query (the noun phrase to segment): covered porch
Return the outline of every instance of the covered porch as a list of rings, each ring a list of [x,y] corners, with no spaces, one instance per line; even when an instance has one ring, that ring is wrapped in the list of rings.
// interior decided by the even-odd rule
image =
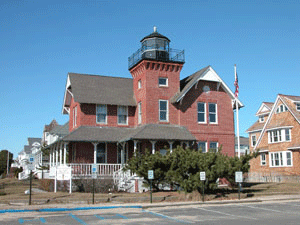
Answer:
[[[135,128],[105,127],[80,127],[68,135],[62,138],[50,146],[49,164],[50,166],[50,176],[54,177],[55,168],[71,168],[72,177],[83,177],[87,178],[92,177],[92,167],[96,164],[98,177],[111,177],[125,165],[128,159],[134,156],[137,152],[141,154],[145,153],[146,148],[154,154],[158,151],[162,154],[166,154],[168,148],[170,152],[179,145],[186,147],[192,147],[195,143],[196,139],[186,128],[178,126],[172,125],[148,124]]]

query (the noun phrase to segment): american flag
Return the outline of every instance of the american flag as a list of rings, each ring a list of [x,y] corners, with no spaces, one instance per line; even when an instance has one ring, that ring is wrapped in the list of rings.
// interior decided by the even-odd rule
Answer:
[[[234,85],[236,89],[235,88],[235,93],[234,93],[236,98],[238,98],[239,91],[238,78],[236,70],[235,71],[235,80]]]

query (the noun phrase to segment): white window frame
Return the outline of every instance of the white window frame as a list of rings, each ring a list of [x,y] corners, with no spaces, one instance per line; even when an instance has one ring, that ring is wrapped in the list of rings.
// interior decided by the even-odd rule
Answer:
[[[200,146],[199,145],[200,143],[204,143],[205,145],[205,151],[203,152],[203,148],[202,150],[202,154],[203,153],[206,153],[208,151],[207,146],[207,141],[199,141],[198,144],[198,151],[200,151]]]
[[[107,124],[107,105],[105,104],[96,104],[96,123],[99,124]],[[98,122],[98,114],[103,114],[103,112],[99,113],[98,112],[98,107],[101,107],[99,106],[104,106],[105,108],[105,122]]]
[[[207,123],[207,119],[206,108],[206,103],[204,102],[198,102],[197,105],[197,120],[199,124],[203,124]],[[200,113],[204,113],[204,121],[203,122],[198,120],[198,114]],[[204,112],[199,112],[198,107],[199,103],[204,105]]]
[[[210,124],[218,124],[218,112],[217,114],[218,110],[217,103],[208,103],[208,119]],[[216,112],[212,113],[209,111],[209,106],[210,104],[214,104],[215,106],[215,111]],[[213,114],[214,114],[216,119],[215,118],[216,121],[215,122],[211,122],[209,118],[210,118],[210,114]]]
[[[268,143],[270,144],[275,143],[286,142],[290,142],[292,138],[291,133],[291,129],[289,128],[280,128],[276,129],[268,130]],[[287,140],[287,131],[286,133],[287,129],[289,132],[289,140]]]
[[[209,151],[211,148],[211,143],[216,143],[216,152],[218,152],[219,143],[215,141],[210,141],[209,146]]]
[[[138,81],[138,89],[141,89],[142,87],[141,79],[139,80]]]
[[[251,146],[254,147],[255,146],[257,142],[256,137],[256,135],[251,135]],[[254,144],[253,140],[254,142],[254,137],[255,139],[255,144]]]
[[[260,157],[261,161],[261,166],[266,166],[266,153],[261,153]]]
[[[281,151],[277,152],[269,152],[269,166],[272,167],[292,167],[293,165],[293,156],[292,151]],[[287,159],[288,161],[287,154],[288,153],[290,153],[291,158],[290,156],[291,165],[287,165]],[[276,161],[278,161],[278,165],[276,165]]]
[[[300,111],[300,102],[297,102],[296,105],[296,110],[299,111]]]
[[[276,113],[280,113],[288,111],[287,107],[283,104],[282,104],[278,105],[278,106],[276,110]]]
[[[166,77],[159,77],[158,80],[158,86],[161,87],[168,87],[168,78]],[[166,80],[166,84],[160,84],[160,81],[159,83],[160,79],[162,79]]]
[[[141,124],[142,122],[142,102],[139,102],[138,105],[138,124]]]
[[[77,126],[77,107],[76,105],[73,109],[73,128]]]
[[[117,112],[117,121],[118,125],[128,125],[128,106],[124,106],[118,105]],[[126,123],[120,123],[119,118],[119,116],[126,116]],[[126,113],[122,114],[121,115],[121,111],[120,108],[123,107],[126,109]]]
[[[161,100],[163,99],[159,100],[159,121],[162,122],[168,122],[169,120],[169,107],[168,100]],[[165,111],[163,110],[161,110],[160,107],[160,102],[166,102],[167,107],[166,108],[166,120],[161,120],[161,119],[160,115],[161,111]]]

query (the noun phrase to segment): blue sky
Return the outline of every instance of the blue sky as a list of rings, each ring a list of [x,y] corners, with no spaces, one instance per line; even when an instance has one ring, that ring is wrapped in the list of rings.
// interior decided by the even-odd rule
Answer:
[[[44,125],[55,119],[62,125],[69,117],[61,114],[67,72],[72,72],[113,76],[131,77],[128,68],[128,57],[140,47],[140,40],[153,31],[153,25],[157,26],[159,32],[170,39],[172,48],[185,50],[186,63],[181,73],[181,79],[210,64],[230,88],[234,91],[234,64],[237,64],[240,90],[240,100],[246,105],[240,112],[240,127],[241,135],[247,135],[244,131],[256,121],[255,113],[263,101],[274,101],[278,93],[293,95],[299,95],[300,47],[300,0],[244,0],[170,1],[116,1],[112,0],[102,1],[24,1],[0,0],[0,104],[0,149],[8,149],[16,156],[27,143],[27,137],[41,137]]]

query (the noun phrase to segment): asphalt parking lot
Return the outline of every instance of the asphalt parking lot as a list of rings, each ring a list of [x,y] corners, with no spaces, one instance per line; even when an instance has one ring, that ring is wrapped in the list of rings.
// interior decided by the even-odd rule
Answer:
[[[2,213],[0,219],[0,224],[7,225],[23,224],[27,225],[32,224],[62,224],[71,225],[81,224],[85,225],[102,224],[160,224],[164,225],[177,224],[201,224],[205,225],[224,224],[242,225],[264,224],[268,225],[281,224],[300,224],[300,200],[295,201],[274,202],[252,203],[235,204],[217,205],[203,205],[175,206],[145,209],[139,208],[127,208],[109,209],[101,210],[101,209],[78,211],[50,212],[33,212],[11,213]]]

